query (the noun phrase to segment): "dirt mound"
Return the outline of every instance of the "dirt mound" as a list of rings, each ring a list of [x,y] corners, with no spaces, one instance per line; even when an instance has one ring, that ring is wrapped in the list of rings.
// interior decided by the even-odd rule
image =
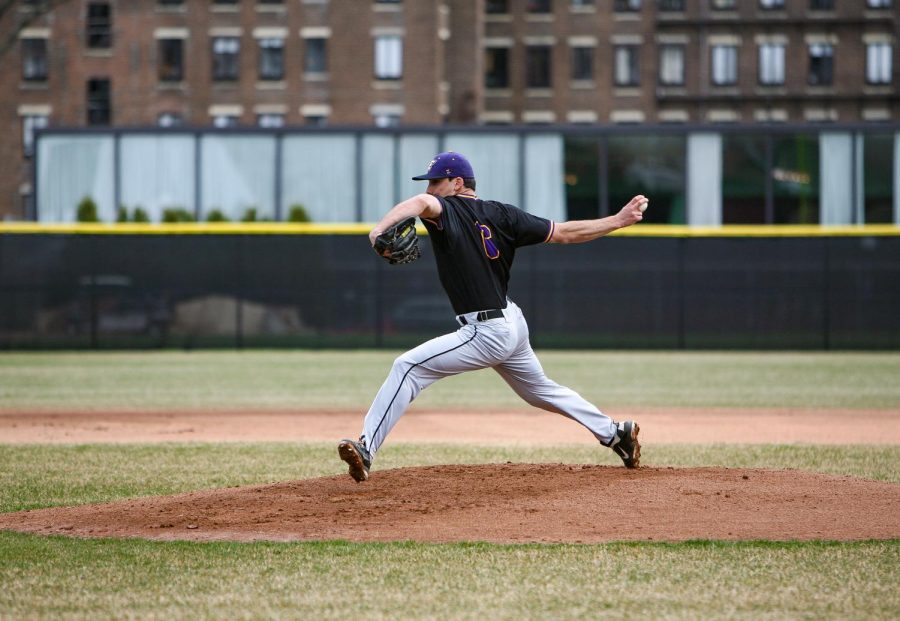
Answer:
[[[798,471],[708,468],[645,468],[634,471],[619,467],[549,464],[492,464],[408,468],[373,472],[371,481],[358,485],[345,475],[250,487],[209,490],[164,497],[150,497],[112,503],[0,514],[0,529],[94,537],[137,537],[172,540],[324,540],[385,541],[598,542],[618,540],[755,539],[782,540],[847,540],[900,538],[900,485]]]

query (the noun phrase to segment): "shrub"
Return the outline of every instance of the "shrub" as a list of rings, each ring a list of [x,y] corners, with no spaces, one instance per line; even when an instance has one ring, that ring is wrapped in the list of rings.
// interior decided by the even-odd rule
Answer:
[[[79,203],[77,207],[77,222],[100,222],[97,211],[97,205],[91,197],[85,196]]]
[[[125,223],[129,221],[128,215],[128,211],[127,206],[123,205],[118,208],[116,218],[116,223]]]
[[[213,209],[208,213],[207,218],[207,222],[228,222],[229,218],[219,209]]]
[[[294,204],[289,207],[288,222],[311,222],[311,219],[304,205],[300,204]]]
[[[241,219],[242,222],[255,222],[258,220],[257,213],[257,207],[248,207],[245,211],[243,216]]]
[[[146,211],[141,207],[136,207],[134,210],[132,220],[134,222],[149,223],[150,219]]]
[[[189,222],[194,222],[194,216],[182,207],[172,207],[163,209],[162,222],[168,223]]]

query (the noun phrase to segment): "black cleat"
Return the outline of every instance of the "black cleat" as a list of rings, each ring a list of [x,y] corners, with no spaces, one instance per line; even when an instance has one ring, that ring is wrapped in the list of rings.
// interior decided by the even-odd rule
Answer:
[[[359,442],[347,439],[342,439],[338,446],[338,451],[340,458],[348,464],[350,476],[357,482],[362,482],[367,480],[369,476],[369,469],[371,465],[371,457],[363,442]]]
[[[639,468],[640,464],[641,446],[638,440],[639,426],[635,421],[625,421],[617,423],[617,429],[616,434],[609,447],[620,456],[623,461],[626,468]]]

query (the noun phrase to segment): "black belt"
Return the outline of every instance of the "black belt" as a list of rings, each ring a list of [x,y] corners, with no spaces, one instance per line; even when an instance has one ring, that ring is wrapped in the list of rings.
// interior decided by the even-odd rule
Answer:
[[[485,320],[502,318],[504,314],[502,309],[491,309],[489,310],[479,311],[475,319],[475,321],[481,322]],[[468,322],[462,314],[459,318],[462,325],[467,325]]]

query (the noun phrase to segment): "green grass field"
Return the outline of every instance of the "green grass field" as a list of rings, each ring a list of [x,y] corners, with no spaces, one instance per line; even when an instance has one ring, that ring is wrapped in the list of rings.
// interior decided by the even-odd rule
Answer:
[[[0,619],[210,618],[405,619],[747,618],[894,619],[900,616],[900,542],[709,542],[584,545],[393,544],[309,543],[174,543],[133,540],[85,540],[3,532],[0,541]],[[95,409],[366,407],[395,353],[321,352],[0,354],[0,409]],[[900,409],[900,355],[855,353],[692,353],[548,352],[540,354],[549,375],[601,403],[618,406],[823,407]],[[342,473],[332,445],[276,443],[120,445],[4,445],[0,437],[0,512],[94,502],[231,485],[245,485]],[[900,446],[669,445],[645,448],[645,462],[654,465],[796,468],[900,482]],[[440,463],[523,462],[617,463],[587,446],[530,447],[424,446],[398,444],[380,455],[379,468]],[[518,406],[519,402],[490,371],[439,382],[418,403],[437,407],[474,405],[472,394],[483,404]]]

